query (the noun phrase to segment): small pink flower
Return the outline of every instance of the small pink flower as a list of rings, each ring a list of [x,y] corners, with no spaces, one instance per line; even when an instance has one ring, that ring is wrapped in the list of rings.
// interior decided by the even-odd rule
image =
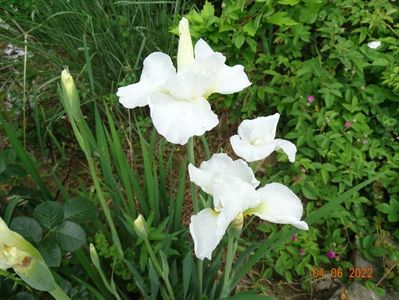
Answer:
[[[354,124],[350,121],[345,121],[344,126],[345,128],[349,128]]]
[[[293,234],[291,237],[292,242],[293,241],[297,241],[298,239],[298,238],[297,234]]]
[[[307,100],[309,103],[313,103],[315,100],[315,96],[313,95],[309,95],[307,96]]]
[[[332,250],[329,250],[326,254],[327,257],[331,259],[335,258],[336,257],[336,253]]]
[[[299,250],[299,254],[300,256],[304,256],[305,255],[305,251],[303,248]]]

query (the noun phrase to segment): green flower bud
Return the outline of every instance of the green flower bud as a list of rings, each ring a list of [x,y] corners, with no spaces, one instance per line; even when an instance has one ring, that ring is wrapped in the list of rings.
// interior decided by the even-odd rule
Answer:
[[[147,230],[147,225],[145,220],[143,216],[140,214],[133,223],[133,226],[136,233],[140,238],[145,239],[147,236],[148,235]]]
[[[65,68],[61,73],[61,85],[65,104],[67,109],[69,110],[73,117],[77,117],[79,115],[80,111],[80,103],[76,86],[74,82],[73,78],[70,74],[68,68]]]

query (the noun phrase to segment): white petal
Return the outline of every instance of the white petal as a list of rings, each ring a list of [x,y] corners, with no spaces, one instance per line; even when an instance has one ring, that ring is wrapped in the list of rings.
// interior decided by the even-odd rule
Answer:
[[[275,139],[277,125],[280,117],[279,113],[274,113],[276,114],[264,117],[259,117],[252,120],[245,120],[239,125],[238,130],[238,135],[242,138],[246,139],[255,144],[263,144],[270,143]]]
[[[229,177],[227,176],[214,181],[213,194],[214,202],[214,206],[216,210],[221,210],[227,218],[233,220],[238,214],[243,212],[251,208],[258,206],[260,199],[256,191],[254,186],[236,177]]]
[[[218,83],[216,89],[215,87],[215,92],[223,94],[230,94],[238,92],[242,90],[251,85],[251,82],[249,81],[247,76],[242,65],[236,65],[231,67],[224,65],[218,73],[217,76],[217,81]]]
[[[166,94],[160,92],[156,92],[151,94],[149,102],[152,120],[158,132],[166,138],[169,142],[183,145],[187,143],[189,138],[193,136],[200,136],[217,126],[219,121],[217,115],[213,113],[209,104],[204,98],[199,98],[194,101],[184,101],[176,99]]]
[[[211,158],[207,161],[202,162],[199,168],[197,168],[191,164],[188,166],[189,170],[190,180],[200,187],[204,191],[209,194],[213,195],[213,185],[214,181],[221,177],[237,177],[246,182],[256,188],[259,184],[259,181],[255,177],[251,168],[247,164],[247,163],[240,159],[234,161],[227,155],[223,153],[213,154]]]
[[[187,101],[195,101],[196,99],[204,96],[213,84],[213,78],[207,74],[204,74],[197,72],[190,65],[185,71],[181,72],[176,75],[169,78],[161,88],[167,90],[174,98]]]
[[[199,39],[195,45],[194,53],[195,55],[195,59],[205,59],[211,56],[215,53],[211,48],[203,39]]]
[[[244,159],[248,162],[251,162],[261,160],[267,157],[275,150],[276,146],[274,143],[262,145],[257,146],[250,143],[248,140],[240,138],[238,135],[235,135],[230,138],[230,142],[235,153],[240,157]]]
[[[287,155],[290,162],[295,162],[295,157],[297,150],[296,146],[293,143],[286,140],[280,139],[275,139],[274,143],[276,144],[276,150],[282,149]]]
[[[153,90],[151,86],[147,83],[143,82],[140,82],[123,87],[118,88],[117,95],[119,97],[119,101],[123,106],[127,108],[132,109],[136,107],[142,107],[148,105],[148,96],[151,92]]]
[[[212,252],[217,246],[220,242],[229,224],[228,222],[227,224],[225,218],[219,218],[220,214],[209,208],[206,208],[191,217],[190,229],[190,233],[192,237],[194,242],[194,246],[195,254],[198,258],[202,260],[205,258],[211,260]]]
[[[256,215],[262,219],[273,223],[284,224],[290,224],[300,229],[308,230],[308,226],[307,223],[301,220],[303,212],[303,206],[300,199],[287,187],[278,183],[273,183],[265,185],[266,186],[257,190],[258,195],[260,198],[261,204],[257,207],[248,211],[247,213]]]
[[[237,92],[242,90],[250,85],[251,83],[248,78],[244,71],[244,67],[242,65],[238,65],[231,67],[224,64],[225,58],[222,54],[218,52],[214,52],[208,44],[204,40],[199,39],[195,46],[195,61],[200,60],[208,59],[213,56],[220,55],[219,63],[221,60],[223,64],[217,67],[216,83],[213,88],[208,94],[214,93],[229,94]],[[217,64],[213,64],[214,66]]]
[[[169,77],[176,74],[176,70],[172,62],[171,58],[167,55],[161,52],[154,52],[145,59],[143,63],[144,67],[139,81],[145,81],[150,83],[155,86],[159,86],[166,82]]]
[[[369,48],[374,49],[375,49],[381,46],[381,42],[379,41],[371,41],[373,42],[369,42],[367,45]]]
[[[176,73],[175,67],[174,67],[170,57],[162,52],[156,52],[149,55],[143,62],[143,70],[139,82],[134,84],[119,88],[116,95],[120,98],[119,100],[122,105],[127,108],[133,108],[148,105],[148,96],[161,85],[165,83],[167,79]]]

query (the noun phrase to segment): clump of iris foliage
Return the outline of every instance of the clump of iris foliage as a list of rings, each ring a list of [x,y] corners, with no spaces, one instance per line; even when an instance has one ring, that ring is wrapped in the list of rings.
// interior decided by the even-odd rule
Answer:
[[[109,299],[130,297],[191,299],[216,298],[223,293],[233,294],[246,274],[254,268],[256,276],[245,289],[269,293],[268,288],[257,284],[262,279],[301,282],[302,289],[311,290],[310,273],[315,266],[348,270],[352,265],[351,257],[356,249],[368,260],[376,261],[385,277],[381,282],[360,281],[373,288],[398,289],[399,192],[397,182],[399,175],[399,80],[398,64],[399,50],[398,5],[390,1],[364,1],[283,0],[279,1],[218,1],[190,10],[191,3],[171,3],[139,4],[129,1],[106,1],[90,4],[86,1],[31,1],[1,3],[2,18],[10,28],[1,26],[1,37],[23,48],[25,33],[29,55],[18,61],[1,60],[4,71],[0,76],[5,83],[1,88],[1,126],[7,138],[1,139],[0,166],[1,216],[10,227],[36,246],[53,273],[55,279],[71,298]],[[224,239],[210,262],[195,259],[186,216],[192,214],[185,147],[171,146],[152,129],[145,109],[128,112],[121,109],[115,94],[117,87],[139,81],[144,57],[157,50],[176,55],[176,39],[166,32],[170,27],[177,34],[178,14],[186,14],[194,41],[202,38],[226,56],[228,65],[242,64],[253,84],[238,94],[227,96],[215,95],[208,99],[216,113],[228,110],[228,125],[235,129],[243,119],[280,113],[279,136],[296,144],[298,150],[295,163],[289,163],[285,154],[278,152],[273,160],[255,167],[262,185],[276,181],[286,184],[303,200],[309,231],[296,232],[290,228],[254,220],[243,232],[238,242],[236,262],[226,273]],[[80,91],[80,107],[84,114],[74,129],[69,123],[80,111],[60,106],[56,86],[61,66],[68,64]],[[46,295],[33,290],[10,271],[2,271],[0,295]],[[199,155],[195,165],[221,150],[210,131],[205,138],[196,138],[194,146]],[[145,220],[145,235],[140,235],[133,222],[141,213]],[[382,45],[374,50],[366,45],[373,41],[380,41]],[[198,199],[202,205],[211,199],[203,192]],[[223,150],[233,154],[226,142]],[[66,110],[69,121],[63,119]]]

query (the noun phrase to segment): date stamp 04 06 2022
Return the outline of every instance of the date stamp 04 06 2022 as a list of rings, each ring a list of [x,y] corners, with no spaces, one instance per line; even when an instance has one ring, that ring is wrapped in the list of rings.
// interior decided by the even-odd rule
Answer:
[[[323,277],[325,274],[330,273],[332,278],[339,278],[360,279],[372,279],[373,277],[373,268],[367,267],[369,268],[356,268],[358,267],[349,268],[349,270],[344,270],[341,268],[332,268],[328,270],[324,269],[325,268],[314,267],[311,274],[314,279]]]

